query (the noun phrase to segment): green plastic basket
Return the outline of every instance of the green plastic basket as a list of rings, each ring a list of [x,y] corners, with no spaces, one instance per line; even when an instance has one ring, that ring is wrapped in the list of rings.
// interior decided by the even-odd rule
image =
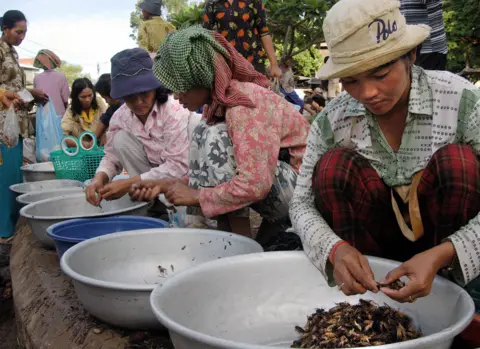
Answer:
[[[62,142],[62,149],[51,153],[50,158],[53,163],[57,179],[65,179],[76,180],[84,182],[95,177],[97,169],[104,155],[104,148],[97,146],[97,139],[94,133],[88,132],[83,132],[78,139],[78,140],[70,136],[64,138]],[[85,149],[82,144],[82,140],[86,135],[90,135],[94,141],[94,146],[90,149]],[[75,148],[68,148],[66,144],[67,139],[75,142],[76,146]]]

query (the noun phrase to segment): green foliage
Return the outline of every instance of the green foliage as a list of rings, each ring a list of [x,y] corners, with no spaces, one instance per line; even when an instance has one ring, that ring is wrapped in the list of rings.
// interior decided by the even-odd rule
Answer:
[[[319,50],[317,47],[313,47],[308,50],[304,51],[293,57],[294,63],[294,69],[297,74],[302,76],[309,77],[315,76],[316,73],[320,68],[322,64],[323,60]]]
[[[335,2],[334,0],[307,0],[303,1],[291,0],[264,0],[268,16],[268,24],[275,43],[282,45],[282,59],[295,56],[303,52],[311,49],[313,45],[319,44],[324,41],[324,36],[322,28],[326,12]]]
[[[138,39],[137,38],[138,29],[141,23],[142,19],[142,15],[141,10],[138,6],[143,0],[137,0],[137,2],[135,6],[135,11],[131,12],[130,17],[130,26],[132,30],[132,32],[129,36],[134,40]]]
[[[196,25],[201,25],[203,21],[204,9],[204,3],[196,4],[184,7],[177,13],[173,14],[169,17],[169,21],[175,26],[177,30]]]
[[[444,0],[444,11],[443,16],[447,38],[449,42],[448,69],[455,72],[459,72],[466,68],[480,68],[480,0]]]
[[[135,7],[135,11],[130,14],[130,26],[132,30],[130,37],[134,40],[136,40],[139,26],[142,20],[142,12],[138,5],[144,0],[137,0]],[[169,16],[173,16],[175,14],[179,13],[184,10],[187,4],[188,0],[164,0],[164,6],[163,13],[167,13]]]
[[[91,80],[91,76],[88,74],[84,74],[82,73],[83,69],[83,67],[79,65],[71,64],[63,60],[61,68],[58,69],[58,71],[63,72],[66,76],[68,82],[70,86],[71,86],[76,79],[85,77]]]
[[[315,45],[308,50],[306,50],[298,54],[293,57],[293,70],[295,75],[299,75],[307,77],[315,76],[315,74],[320,68],[323,62],[323,58],[319,50]],[[275,49],[278,56],[283,56],[283,47],[279,44],[275,44]]]

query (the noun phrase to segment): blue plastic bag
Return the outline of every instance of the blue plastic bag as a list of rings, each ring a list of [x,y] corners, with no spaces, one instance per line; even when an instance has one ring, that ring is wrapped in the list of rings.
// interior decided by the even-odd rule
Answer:
[[[47,104],[43,106],[39,104],[36,115],[36,157],[38,162],[43,162],[50,161],[50,152],[61,149],[61,144],[63,137],[63,133],[61,127],[61,118],[56,115],[55,107],[50,99]]]

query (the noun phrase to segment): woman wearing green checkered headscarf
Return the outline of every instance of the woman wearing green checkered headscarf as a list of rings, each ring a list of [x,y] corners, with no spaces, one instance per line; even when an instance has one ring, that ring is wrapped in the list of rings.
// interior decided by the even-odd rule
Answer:
[[[248,213],[249,206],[262,215],[263,219],[260,240],[269,223],[275,222],[281,224],[288,222],[288,203],[292,195],[305,147],[309,124],[286,100],[269,90],[269,81],[262,75],[219,34],[200,28],[189,28],[170,35],[160,47],[156,57],[154,69],[157,77],[168,89],[172,90],[183,106],[193,112],[204,106],[203,119],[194,131],[190,148],[190,167],[188,184],[165,182],[140,184],[134,188],[132,195],[140,199],[155,197],[162,192],[172,204],[190,206],[188,210],[190,214],[211,218],[216,217],[229,224],[234,232],[250,236]],[[279,161],[279,154],[283,154],[283,160]]]

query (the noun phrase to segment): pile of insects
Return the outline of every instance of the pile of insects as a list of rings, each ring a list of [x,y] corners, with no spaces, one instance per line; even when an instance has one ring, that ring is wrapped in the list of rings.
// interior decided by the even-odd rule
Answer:
[[[300,336],[290,347],[294,348],[320,349],[325,348],[352,348],[382,345],[403,342],[421,337],[422,333],[415,328],[411,318],[405,314],[394,309],[387,305],[379,306],[371,301],[361,299],[359,303],[354,305],[344,302],[327,311],[323,309],[319,309],[307,318],[307,322],[304,328],[298,326],[294,327]],[[398,289],[403,285],[399,283],[388,287]]]

